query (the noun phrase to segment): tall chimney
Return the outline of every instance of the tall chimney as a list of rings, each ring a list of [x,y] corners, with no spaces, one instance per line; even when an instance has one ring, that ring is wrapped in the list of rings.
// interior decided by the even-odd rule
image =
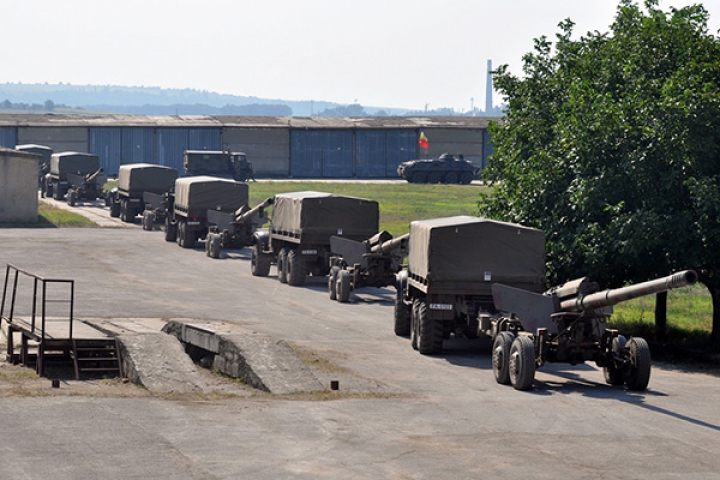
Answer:
[[[493,109],[493,101],[492,96],[493,92],[492,79],[491,70],[492,72],[492,60],[487,60],[487,69],[486,92],[486,97],[485,114],[489,116]]]

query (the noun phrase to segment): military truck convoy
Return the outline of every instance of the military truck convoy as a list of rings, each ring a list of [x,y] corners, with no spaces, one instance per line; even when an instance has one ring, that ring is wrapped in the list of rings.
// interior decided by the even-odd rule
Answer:
[[[315,276],[326,276],[330,271],[329,259],[331,255],[330,237],[334,235],[352,240],[361,241],[377,233],[379,226],[379,206],[376,201],[360,198],[313,191],[306,191],[275,195],[273,213],[269,229],[259,229],[254,235],[251,257],[251,273],[255,276],[268,276],[271,265],[276,264],[278,281],[294,286],[304,285],[308,274]]]
[[[379,206],[377,201],[322,192],[304,191],[278,194],[251,208],[248,203],[249,187],[245,182],[205,175],[179,178],[176,170],[148,163],[121,166],[117,191],[111,203],[111,214],[127,222],[143,212],[143,229],[164,218],[166,240],[191,249],[204,238],[207,256],[219,259],[222,249],[251,247],[250,267],[252,276],[268,276],[274,264],[279,282],[295,286],[304,285],[307,275],[326,277],[330,299],[348,303],[353,289],[395,286],[393,321],[395,335],[410,337],[410,345],[424,355],[440,353],[450,336],[473,338],[487,334],[492,340],[492,370],[496,381],[524,391],[532,387],[537,369],[549,362],[580,363],[592,361],[603,370],[606,383],[638,391],[647,389],[651,371],[650,349],[644,338],[624,336],[606,326],[615,303],[696,283],[699,275],[691,270],[621,289],[600,291],[598,285],[585,277],[547,290],[545,271],[545,240],[543,232],[523,226],[468,215],[412,221],[409,233],[395,238],[387,232],[379,232]],[[43,182],[45,193],[58,199],[67,194],[69,204],[78,198],[98,198],[101,185],[96,155],[66,152],[51,156],[50,169]],[[268,220],[266,209],[273,208],[269,228],[261,228]]]

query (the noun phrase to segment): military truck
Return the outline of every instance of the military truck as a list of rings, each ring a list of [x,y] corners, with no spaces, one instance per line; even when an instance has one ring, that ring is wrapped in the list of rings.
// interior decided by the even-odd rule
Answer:
[[[42,145],[32,144],[24,144],[22,145],[18,145],[14,148],[17,150],[36,154],[42,156],[38,166],[38,185],[41,190],[41,196],[44,197],[47,191],[45,185],[45,178],[49,171],[50,167],[50,161],[53,151],[51,147]]]
[[[361,242],[339,236],[331,236],[330,241],[331,251],[330,264],[331,268],[328,283],[329,298],[343,303],[348,301],[352,290],[367,287],[378,287],[395,286],[395,276],[402,268],[404,258],[407,254],[407,245],[409,233],[395,238],[386,231],[382,231],[370,238]]]
[[[444,340],[452,335],[476,338],[481,332],[479,320],[480,315],[494,315],[498,313],[492,297],[492,285],[499,282],[529,291],[538,293],[545,290],[545,242],[543,232],[520,225],[471,216],[456,216],[411,222],[407,268],[398,273],[394,314],[394,328],[397,335],[411,337],[411,346],[422,354],[435,354],[442,351]]]
[[[183,157],[183,168],[188,175],[207,175],[228,178],[238,181],[254,180],[254,171],[252,165],[247,159],[245,153],[241,152],[219,151],[191,150],[185,150]]]
[[[302,191],[275,195],[272,218],[268,229],[260,229],[254,234],[251,261],[251,273],[255,276],[268,276],[272,264],[276,264],[278,281],[294,286],[304,285],[308,274],[315,276],[326,276],[330,270],[329,259],[331,255],[330,237],[334,235],[354,240],[361,241],[375,234],[379,229],[379,207],[376,201],[360,198],[313,191]]]
[[[174,191],[175,191],[172,214],[166,223],[166,240],[171,241],[177,240],[178,245],[184,248],[194,248],[198,240],[206,238],[208,231],[207,211],[212,210],[232,213],[248,203],[248,187],[245,183],[209,176],[179,177],[175,182]]]
[[[132,223],[137,215],[143,214],[146,209],[144,196],[146,192],[162,195],[171,190],[178,176],[178,171],[174,168],[160,165],[143,163],[121,165],[119,168],[117,188],[112,191],[110,198],[110,216],[119,217],[123,222]]]
[[[629,390],[642,391],[648,387],[651,371],[651,358],[648,343],[641,337],[626,338],[616,330],[605,328],[612,313],[612,306],[623,301],[694,284],[698,278],[697,272],[686,270],[666,277],[616,289],[600,291],[598,284],[585,277],[571,281],[540,294],[498,283],[492,286],[494,304],[503,314],[495,318],[486,317],[481,319],[481,327],[494,337],[492,355],[493,372],[497,383],[512,384],[516,390],[528,390],[532,385],[537,368],[548,362],[560,362],[574,364],[592,361],[602,368],[606,383],[613,385],[626,385]]]
[[[266,223],[268,218],[265,209],[273,204],[275,198],[271,197],[250,209],[247,204],[243,205],[233,213],[229,213],[208,209],[207,216],[209,232],[206,239],[206,254],[211,258],[219,258],[223,249],[232,248],[243,248],[253,244],[253,236],[257,229]]]
[[[397,170],[398,175],[406,180],[410,183],[422,183],[435,184],[439,183],[450,184],[460,184],[467,185],[476,177],[480,169],[474,166],[471,162],[464,159],[463,155],[455,156],[445,152],[436,159],[419,159],[406,161],[399,164]]]
[[[107,179],[99,165],[99,159],[97,155],[78,152],[61,152],[52,154],[50,164],[50,171],[47,177],[47,191],[52,190],[52,197],[56,200],[61,200],[69,193],[67,200],[70,205],[74,205],[76,200],[81,199],[94,200],[102,196],[102,188]]]

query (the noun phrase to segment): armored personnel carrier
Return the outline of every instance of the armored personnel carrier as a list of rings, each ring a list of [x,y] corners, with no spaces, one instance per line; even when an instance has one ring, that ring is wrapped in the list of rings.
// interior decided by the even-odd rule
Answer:
[[[439,183],[450,184],[470,184],[472,180],[476,177],[480,170],[469,161],[465,160],[462,155],[455,156],[444,152],[438,159],[419,159],[407,161],[399,164],[397,170],[399,176],[405,179],[410,183],[424,183],[435,184]]]

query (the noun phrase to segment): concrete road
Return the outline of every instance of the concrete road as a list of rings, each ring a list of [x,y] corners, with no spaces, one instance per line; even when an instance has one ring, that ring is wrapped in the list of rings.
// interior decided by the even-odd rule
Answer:
[[[235,251],[218,261],[207,258],[201,244],[192,251],[164,241],[162,232],[105,228],[97,229],[0,229],[0,266],[9,263],[47,277],[75,279],[77,318],[165,317],[204,318],[232,322],[298,344],[359,377],[383,386],[388,394],[351,395],[330,401],[305,397],[111,398],[94,396],[0,397],[2,416],[0,478],[63,479],[130,478],[254,479],[277,478],[436,478],[459,479],[492,478],[568,478],[699,479],[720,478],[720,377],[654,364],[649,391],[639,393],[605,385],[601,371],[591,365],[546,365],[539,371],[532,390],[524,393],[494,383],[488,341],[448,340],[443,355],[423,356],[412,350],[407,339],[392,334],[392,290],[374,290],[352,296],[349,305],[329,301],[324,278],[311,278],[304,288],[280,284],[273,275],[260,279],[250,276],[249,252]]]

